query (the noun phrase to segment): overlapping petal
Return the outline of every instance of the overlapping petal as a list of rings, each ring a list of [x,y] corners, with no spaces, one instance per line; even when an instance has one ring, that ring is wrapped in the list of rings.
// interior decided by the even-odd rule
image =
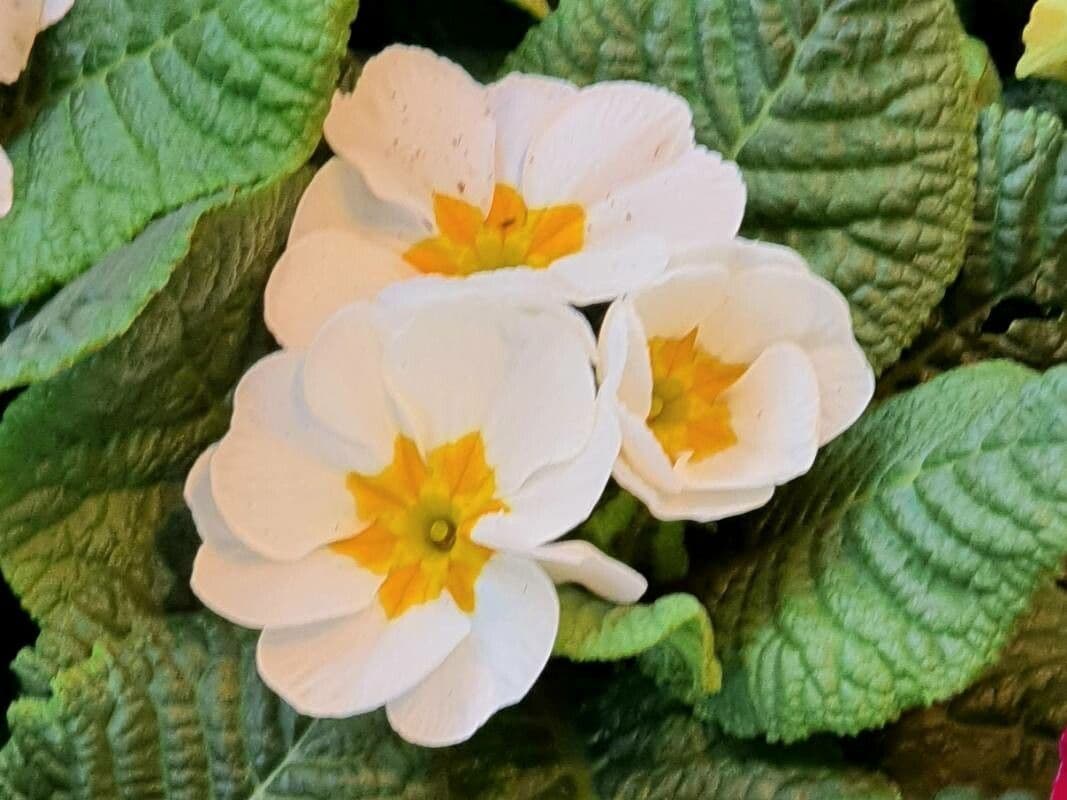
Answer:
[[[601,373],[617,375],[616,397],[623,442],[614,477],[623,487],[640,497],[657,518],[709,521],[750,511],[768,501],[775,487],[809,470],[819,447],[853,424],[870,400],[874,389],[873,373],[853,335],[848,304],[832,285],[812,273],[797,254],[779,247],[740,241],[732,244],[693,247],[677,257],[660,280],[615,302],[607,313],[600,337]]]
[[[194,465],[185,495],[204,541],[194,565],[192,587],[207,607],[241,625],[263,629],[256,658],[263,680],[300,712],[321,717],[346,716],[385,706],[395,730],[413,742],[435,746],[463,741],[498,709],[522,699],[550,656],[560,612],[552,580],[576,582],[620,602],[634,602],[646,589],[642,576],[582,542],[551,543],[585,520],[601,495],[619,451],[620,437],[614,400],[598,390],[593,364],[597,344],[587,320],[555,299],[499,287],[489,293],[423,293],[344,308],[295,348],[267,357],[252,368],[236,389],[232,429]],[[306,243],[331,233],[309,233],[296,242]]]
[[[392,47],[368,61],[353,93],[337,95],[326,123],[326,137],[337,155],[312,182],[294,220],[289,251],[273,278],[269,296],[286,298],[275,305],[303,315],[296,334],[290,334],[281,313],[271,312],[272,328],[285,343],[307,340],[303,334],[349,301],[372,299],[384,285],[411,282],[513,282],[517,271],[539,293],[579,305],[608,301],[645,284],[662,272],[674,250],[728,242],[739,230],[746,190],[737,167],[695,143],[690,109],[678,95],[642,83],[608,82],[581,89],[560,80],[512,74],[489,86],[479,85],[455,64],[417,47]],[[343,232],[367,241],[323,257],[323,248],[300,243],[320,231]],[[302,301],[301,290],[316,296]]]

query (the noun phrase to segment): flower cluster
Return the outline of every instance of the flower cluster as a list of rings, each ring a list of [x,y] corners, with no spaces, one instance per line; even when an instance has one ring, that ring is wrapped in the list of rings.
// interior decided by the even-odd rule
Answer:
[[[854,423],[873,393],[873,374],[854,338],[847,301],[791,250],[737,239],[746,199],[738,167],[696,144],[689,107],[678,96],[647,85],[611,82],[582,89],[560,81],[517,74],[483,87],[455,65],[424,50],[395,46],[368,62],[353,93],[336,97],[324,131],[337,156],[318,173],[299,205],[287,250],[271,277],[264,304],[267,323],[284,349],[253,366],[236,391],[231,429],[191,470],[186,495],[203,540],[194,568],[193,589],[208,607],[239,624],[262,629],[257,661],[263,680],[299,711],[316,716],[349,716],[384,706],[393,727],[408,741],[434,746],[464,741],[498,709],[522,699],[547,663],[558,627],[559,605],[553,583],[574,582],[616,603],[634,603],[647,587],[642,576],[581,540],[557,541],[589,517],[611,475],[661,519],[715,520],[766,504],[776,487],[810,469],[818,448]],[[610,301],[598,337],[577,306]]]
[[[9,84],[15,82],[26,66],[33,43],[38,33],[62,19],[73,5],[74,0],[12,0],[4,4],[0,13],[0,84]],[[0,217],[5,216],[11,209],[13,198],[13,173],[12,166],[4,150],[0,147]]]

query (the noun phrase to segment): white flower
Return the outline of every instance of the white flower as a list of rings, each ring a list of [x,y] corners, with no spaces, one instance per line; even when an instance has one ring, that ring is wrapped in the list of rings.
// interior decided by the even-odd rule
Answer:
[[[605,82],[583,89],[554,79],[515,74],[489,86],[480,85],[456,64],[423,49],[395,46],[368,61],[352,94],[337,94],[325,125],[325,137],[338,155],[318,173],[303,198],[292,227],[289,248],[272,275],[266,298],[267,322],[284,346],[303,346],[330,312],[355,299],[372,298],[385,286],[418,278],[424,291],[455,283],[507,283],[545,292],[577,305],[610,300],[662,273],[670,249],[726,241],[736,235],[743,213],[746,192],[737,167],[695,143],[690,109],[683,99],[665,90],[639,83]]]
[[[611,402],[597,396],[592,364],[596,344],[587,322],[571,309],[460,296],[426,305],[353,304],[328,320],[306,351],[280,351],[256,364],[237,386],[231,430],[193,466],[185,493],[203,540],[193,571],[192,588],[208,607],[238,624],[264,629],[258,644],[258,668],[265,682],[301,713],[319,717],[349,716],[385,706],[393,728],[411,742],[437,747],[465,740],[497,710],[523,698],[550,656],[558,624],[558,600],[552,580],[577,582],[616,602],[634,602],[647,586],[642,576],[582,541],[553,542],[588,517],[610,475],[621,441]]]
[[[809,471],[819,447],[838,435],[857,419],[872,397],[875,377],[853,335],[848,303],[833,285],[814,274],[798,254],[785,248],[739,240],[726,246],[703,249],[675,259],[659,281],[615,302],[609,309],[600,336],[600,368],[616,388],[624,444],[613,474],[619,484],[640,498],[657,518],[710,521],[742,513],[767,503],[775,487]]]
[[[61,19],[72,7],[74,0],[0,0],[0,84],[9,84],[15,82],[27,64],[32,45],[38,33]],[[0,218],[10,211],[13,199],[13,173],[12,166],[4,150],[0,146]]]

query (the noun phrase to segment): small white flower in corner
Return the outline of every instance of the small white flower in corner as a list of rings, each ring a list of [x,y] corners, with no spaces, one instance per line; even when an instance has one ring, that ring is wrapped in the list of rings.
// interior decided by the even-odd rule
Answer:
[[[0,84],[14,83],[25,68],[35,39],[39,32],[59,21],[73,6],[74,0],[0,0]],[[0,146],[0,218],[10,211],[13,200],[13,169],[5,151]]]
[[[413,308],[356,303],[332,317],[305,351],[281,351],[262,360],[242,379],[235,394],[232,427],[218,444],[202,455],[187,479],[186,496],[203,540],[192,575],[193,590],[210,609],[238,624],[261,629],[257,664],[263,680],[298,711],[315,717],[346,717],[385,706],[391,725],[406,740],[431,747],[465,741],[498,709],[516,703],[528,692],[548,660],[558,627],[559,605],[553,582],[574,581],[616,602],[636,602],[647,586],[642,576],[584,542],[554,541],[586,519],[603,491],[621,444],[611,397],[597,394],[593,366],[595,339],[585,319],[569,308],[460,296]]]
[[[661,280],[612,304],[600,335],[600,368],[616,392],[624,445],[613,473],[618,483],[641,499],[658,519],[711,521],[746,512],[767,503],[776,487],[810,470],[818,448],[845,430],[858,418],[873,396],[874,375],[853,334],[848,303],[833,285],[814,274],[799,255],[786,248],[738,240],[726,246],[702,249],[674,259]]]
[[[606,82],[582,89],[557,80],[514,73],[487,87],[478,83],[457,65],[424,49],[395,45],[368,61],[352,94],[337,94],[325,125],[325,136],[337,155],[314,178],[295,216],[288,249],[273,274],[266,295],[267,324],[286,347],[303,346],[332,311],[356,299],[370,299],[387,286],[418,280],[418,291],[427,293],[460,286],[476,290],[487,281],[545,293],[576,305],[608,301],[662,273],[670,248],[730,240],[740,228],[746,192],[738,167],[695,143],[691,112],[685,100],[665,90],[640,83]]]

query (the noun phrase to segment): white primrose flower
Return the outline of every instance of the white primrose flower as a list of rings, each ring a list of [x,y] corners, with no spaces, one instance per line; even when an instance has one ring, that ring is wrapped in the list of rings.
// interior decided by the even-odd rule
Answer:
[[[683,98],[651,85],[608,81],[582,89],[555,79],[516,74],[484,87],[455,64],[424,49],[395,45],[367,62],[352,94],[337,94],[325,124],[325,137],[337,155],[316,175],[297,209],[288,249],[272,275],[266,297],[267,323],[284,346],[303,346],[330,312],[356,299],[373,298],[383,287],[418,278],[429,291],[460,283],[505,283],[544,292],[577,305],[606,301],[649,281],[664,270],[669,248],[728,241],[738,232],[745,204],[745,189],[738,167],[695,143],[691,112]],[[306,327],[286,328],[277,311],[296,305],[316,310]]]
[[[59,21],[72,7],[74,0],[0,0],[0,84],[9,84],[15,82],[27,64],[34,40],[39,32]],[[13,200],[13,169],[5,151],[0,146],[0,218],[10,211]]]
[[[703,248],[675,258],[660,280],[615,302],[608,310],[600,336],[600,368],[622,377],[613,379],[624,443],[613,474],[618,483],[641,499],[658,519],[710,521],[746,512],[767,503],[776,487],[810,470],[818,449],[855,422],[873,396],[874,375],[853,334],[848,303],[833,285],[814,274],[798,254],[786,248],[738,240],[726,246]]]
[[[258,362],[238,384],[230,432],[198,460],[187,480],[186,497],[203,540],[193,568],[192,588],[208,608],[241,625],[263,629],[256,656],[262,679],[299,712],[318,717],[346,717],[385,706],[391,725],[406,740],[431,747],[464,741],[498,709],[516,703],[527,693],[550,657],[560,612],[553,582],[576,582],[615,602],[634,602],[647,586],[641,575],[582,541],[554,542],[588,517],[609,478],[621,441],[611,397],[596,392],[593,333],[584,318],[566,307],[462,296],[404,307],[358,302],[332,316],[305,351],[282,350]]]

